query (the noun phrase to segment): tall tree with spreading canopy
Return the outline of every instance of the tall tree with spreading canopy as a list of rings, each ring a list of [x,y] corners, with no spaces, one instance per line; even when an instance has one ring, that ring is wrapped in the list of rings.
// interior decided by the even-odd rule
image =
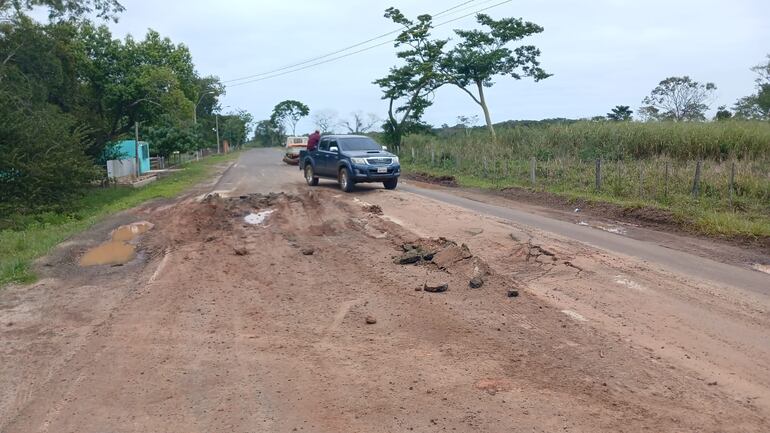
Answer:
[[[734,107],[736,117],[747,119],[766,120],[770,120],[770,54],[767,57],[767,63],[756,66],[750,69],[757,73],[756,84],[756,93],[738,100]]]
[[[271,117],[271,119],[274,123],[281,124],[287,124],[291,126],[292,130],[292,135],[296,135],[296,124],[304,117],[308,116],[310,111],[307,105],[295,100],[285,100],[276,105],[273,110]]]
[[[391,67],[388,75],[373,82],[381,88],[383,94],[382,99],[388,101],[388,116],[383,126],[386,141],[390,144],[400,147],[403,136],[424,128],[421,118],[427,108],[432,105],[433,92],[444,84],[443,77],[439,69],[443,49],[447,42],[446,40],[431,40],[432,20],[431,15],[419,15],[416,21],[409,20],[399,9],[392,7],[386,10],[385,17],[404,28],[395,40],[394,47],[403,49],[397,52],[397,57],[403,61],[402,65]]]
[[[607,119],[614,121],[628,121],[632,119],[633,112],[630,108],[630,106],[617,105],[606,115]]]
[[[540,67],[539,57],[541,53],[539,49],[532,45],[522,45],[512,49],[508,47],[510,43],[521,40],[528,36],[540,33],[544,30],[541,26],[518,18],[507,18],[496,20],[485,14],[478,14],[475,19],[487,30],[454,30],[460,39],[459,43],[442,58],[441,66],[445,82],[456,86],[470,96],[472,100],[482,108],[487,126],[492,136],[496,137],[484,89],[494,86],[493,79],[498,76],[506,76],[519,80],[525,77],[532,77],[536,82],[551,76]]]
[[[696,121],[705,120],[709,104],[716,90],[716,85],[710,82],[702,83],[696,81],[687,76],[680,77],[670,77],[663,80],[652,90],[651,94],[643,99],[642,106],[639,111],[645,117],[650,120]]]
[[[49,16],[52,20],[66,17],[77,18],[94,12],[99,18],[117,20],[117,16],[124,11],[124,7],[116,0],[0,0],[0,14],[19,14],[30,11],[34,8],[42,6],[48,8],[49,12]]]

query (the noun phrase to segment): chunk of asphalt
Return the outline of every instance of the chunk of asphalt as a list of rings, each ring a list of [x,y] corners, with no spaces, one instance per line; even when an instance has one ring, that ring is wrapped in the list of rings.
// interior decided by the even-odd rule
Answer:
[[[422,258],[422,253],[417,250],[410,250],[399,257],[394,261],[398,264],[404,265],[418,263]]]
[[[447,283],[439,284],[434,284],[428,285],[428,283],[424,283],[423,290],[430,293],[442,293],[447,291],[448,289],[448,285]]]
[[[303,248],[301,251],[302,254],[306,256],[309,256],[314,254],[315,252],[316,251],[312,248]]]
[[[470,280],[469,285],[470,287],[475,289],[480,288],[483,286],[484,282],[482,278],[478,276],[476,276]]]
[[[508,290],[507,296],[510,298],[518,297],[519,295],[519,291],[514,289],[510,289],[512,290]]]

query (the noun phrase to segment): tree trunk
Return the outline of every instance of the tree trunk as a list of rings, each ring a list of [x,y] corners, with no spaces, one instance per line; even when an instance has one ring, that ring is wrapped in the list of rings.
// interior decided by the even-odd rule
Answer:
[[[485,98],[482,82],[478,81],[476,83],[478,88],[479,94],[479,101],[484,113],[487,126],[493,139],[496,140],[496,134],[494,128],[492,124],[491,118],[487,104]]]

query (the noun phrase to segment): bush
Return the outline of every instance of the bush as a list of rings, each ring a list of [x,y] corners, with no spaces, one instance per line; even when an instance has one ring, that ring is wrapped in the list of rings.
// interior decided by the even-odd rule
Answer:
[[[43,104],[37,107],[26,107],[11,102],[0,104],[0,156],[0,219],[14,213],[26,213],[33,211],[60,210],[77,197],[95,180],[99,178],[101,172],[86,155],[87,142],[85,131],[76,127],[72,118],[61,113],[59,109],[51,105]],[[0,91],[0,101],[8,95]]]

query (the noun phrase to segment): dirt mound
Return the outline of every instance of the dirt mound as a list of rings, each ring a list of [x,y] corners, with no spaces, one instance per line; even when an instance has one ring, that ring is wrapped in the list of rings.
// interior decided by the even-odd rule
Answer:
[[[413,173],[406,173],[405,176],[408,179],[421,182],[434,184],[451,187],[455,187],[459,186],[457,179],[453,176],[444,175],[442,176],[433,175],[428,173],[422,172],[417,172]]]
[[[679,224],[677,219],[673,213],[663,209],[648,207],[629,207],[621,210],[622,217],[631,218],[635,220],[660,225]]]

